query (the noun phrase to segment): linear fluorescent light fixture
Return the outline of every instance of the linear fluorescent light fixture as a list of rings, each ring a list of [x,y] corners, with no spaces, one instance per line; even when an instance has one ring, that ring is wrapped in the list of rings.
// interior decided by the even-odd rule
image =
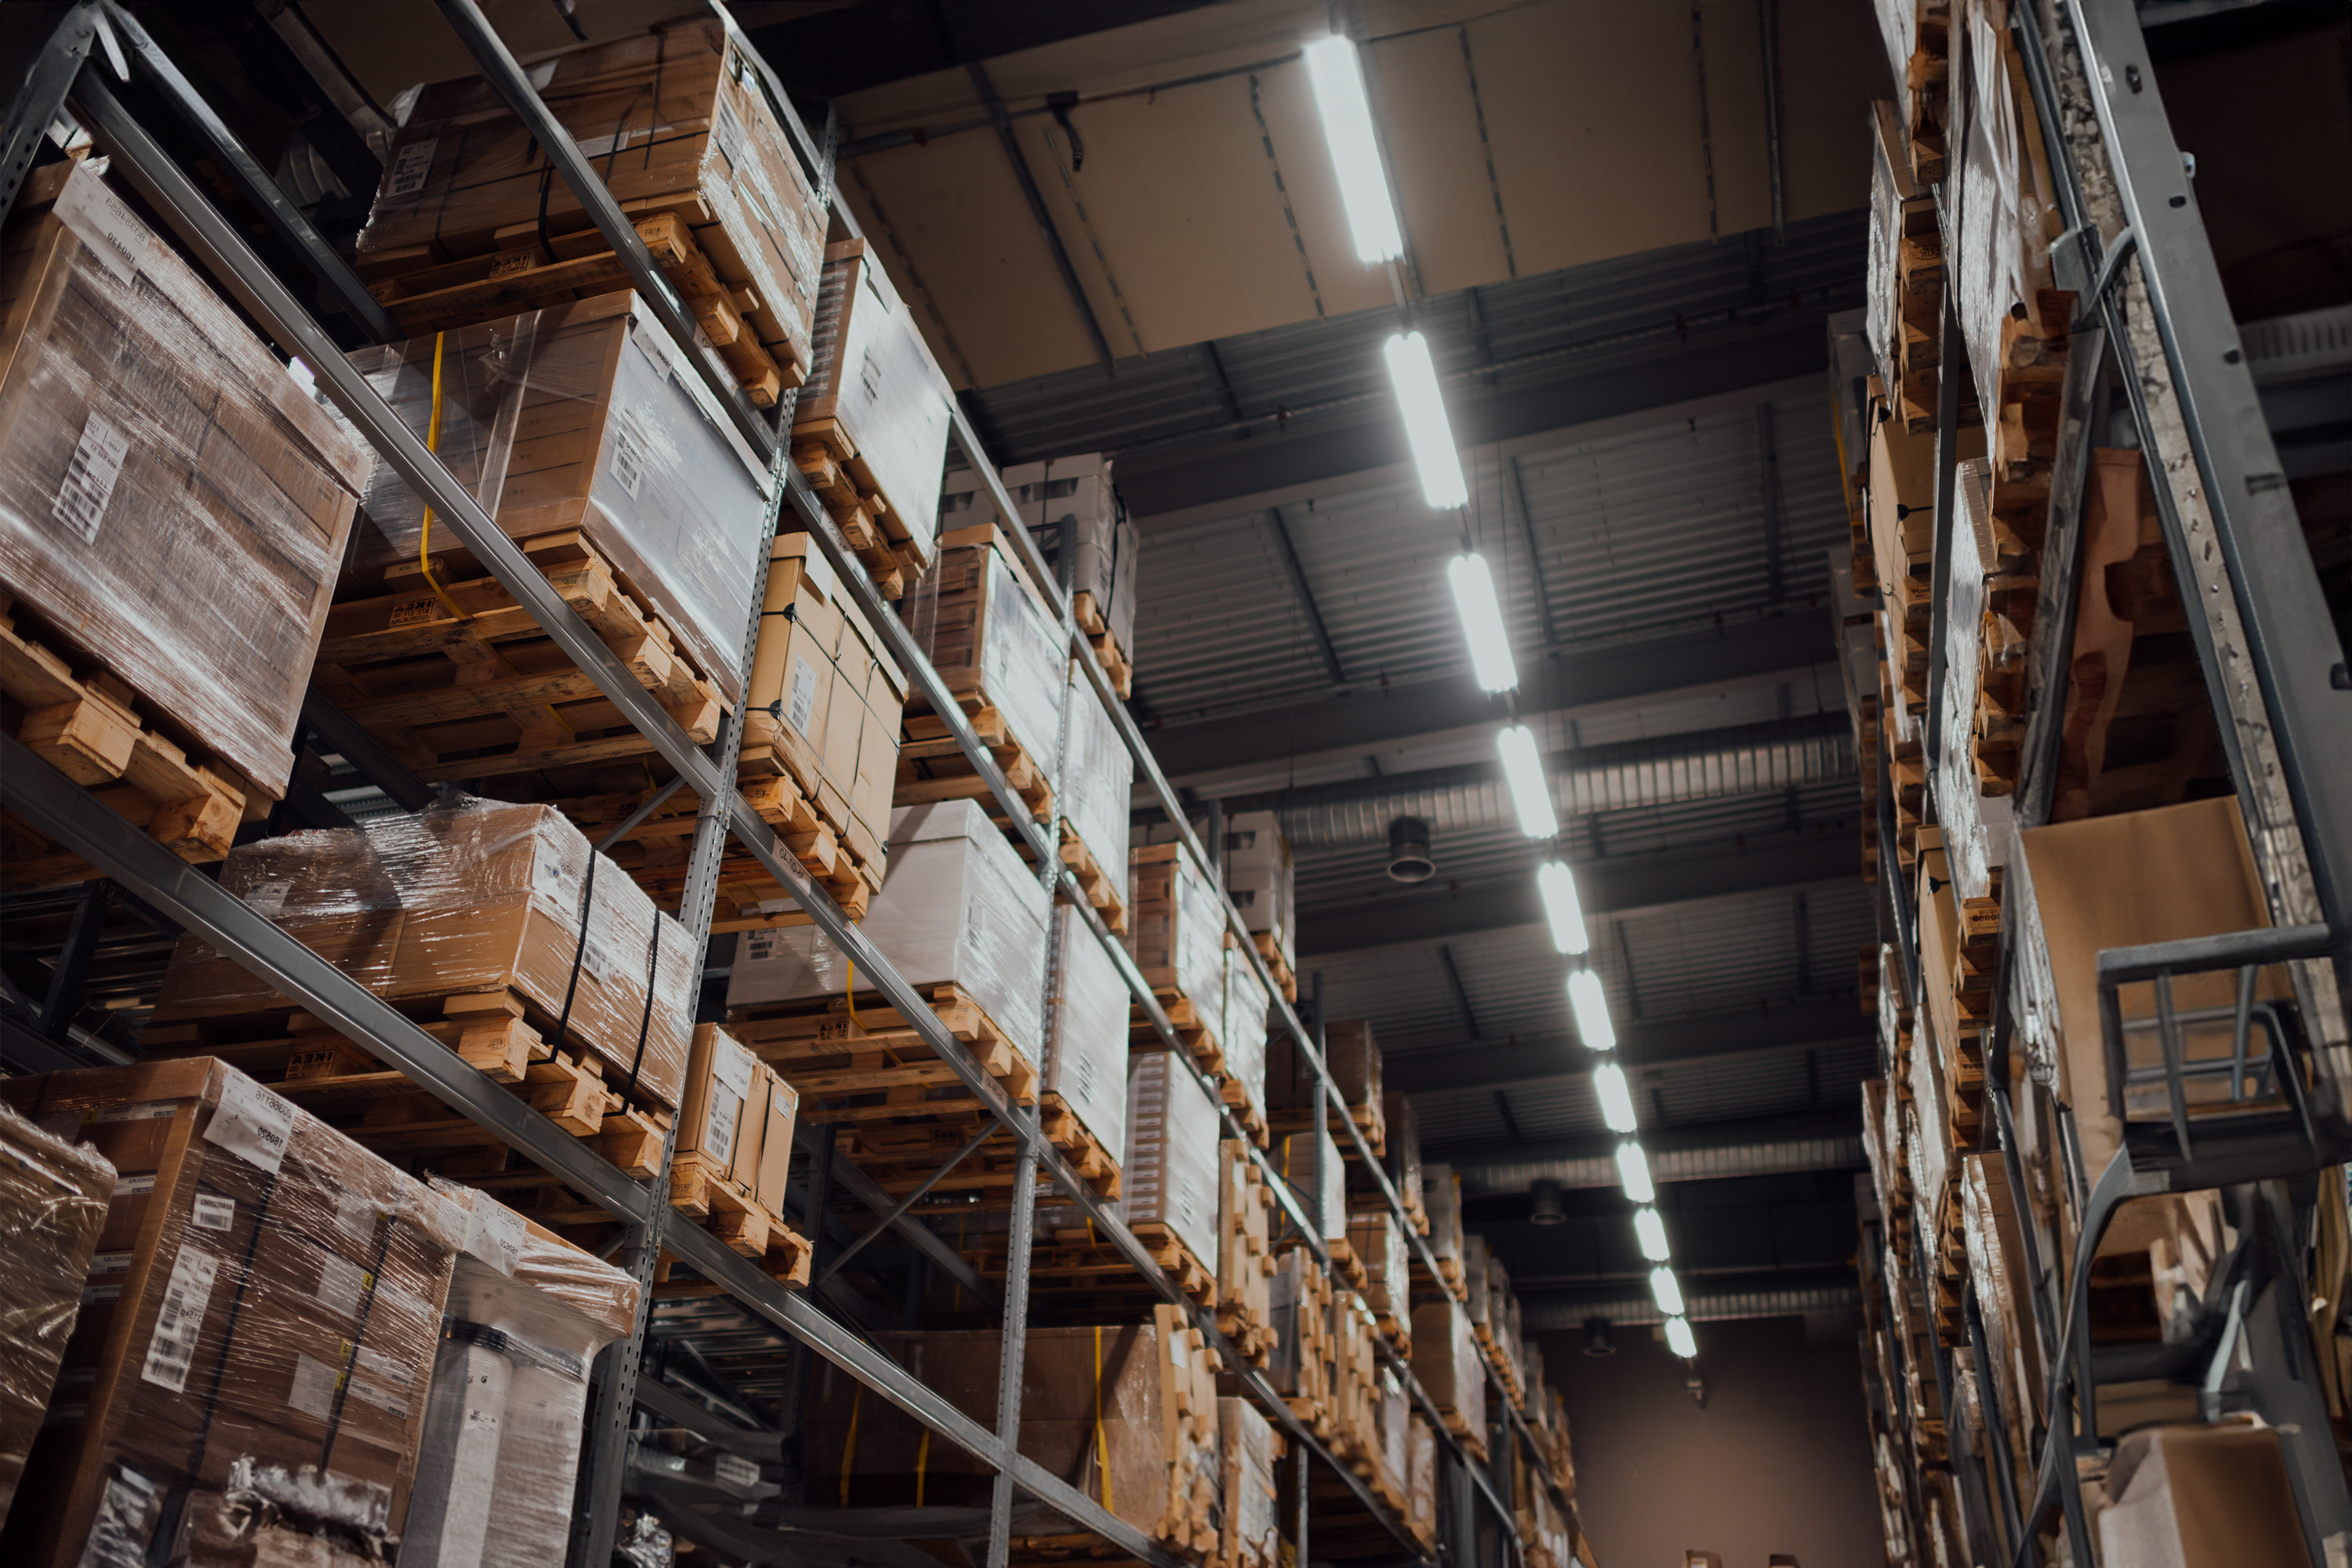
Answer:
[[[1635,1111],[1625,1076],[1622,1068],[1613,1063],[1607,1063],[1595,1070],[1592,1086],[1606,1124],[1612,1131],[1630,1134],[1637,1130]]]
[[[1599,974],[1590,969],[1579,969],[1569,974],[1568,987],[1570,1004],[1580,1042],[1591,1051],[1614,1050],[1617,1042]]]
[[[1674,1356],[1685,1360],[1694,1360],[1697,1352],[1695,1338],[1686,1318],[1677,1315],[1665,1319],[1664,1330],[1667,1345]]]
[[[1483,557],[1474,552],[1454,556],[1448,566],[1448,575],[1472,660],[1475,676],[1481,690],[1496,694],[1514,689],[1517,683],[1515,662],[1490,571]]]
[[[1643,1258],[1654,1263],[1664,1264],[1669,1260],[1670,1251],[1662,1218],[1654,1208],[1643,1207],[1637,1210],[1634,1216],[1637,1237]]]
[[[1620,1145],[1615,1155],[1621,1179],[1621,1185],[1629,1200],[1638,1205],[1647,1205],[1654,1202],[1655,1192],[1644,1152],[1638,1142],[1629,1141]]]
[[[1503,728],[1498,738],[1498,752],[1521,832],[1529,838],[1541,840],[1555,837],[1559,828],[1535,737],[1526,725],[1515,724]]]
[[[1678,1282],[1670,1268],[1662,1265],[1650,1272],[1649,1282],[1654,1300],[1661,1310],[1671,1318],[1680,1318],[1685,1312],[1685,1304]]]
[[[1460,508],[1466,503],[1466,487],[1427,341],[1420,331],[1391,335],[1383,350],[1426,504],[1440,510]]]
[[[1570,956],[1586,952],[1590,944],[1575,880],[1569,867],[1557,861],[1545,863],[1538,871],[1538,888],[1557,952]]]
[[[1307,43],[1302,53],[1358,256],[1366,266],[1375,265],[1402,255],[1401,230],[1390,194],[1372,121],[1361,65],[1355,43],[1345,36],[1332,35]]]

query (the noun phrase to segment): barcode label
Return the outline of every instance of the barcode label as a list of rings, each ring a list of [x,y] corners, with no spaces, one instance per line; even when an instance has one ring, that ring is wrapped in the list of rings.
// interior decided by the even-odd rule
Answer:
[[[363,1378],[352,1377],[350,1383],[350,1392],[353,1396],[386,1412],[397,1419],[405,1420],[409,1411],[409,1402],[398,1394],[381,1388]]]
[[[710,1102],[707,1146],[711,1154],[730,1164],[742,1106],[740,1094],[730,1095],[722,1086],[715,1084]]]
[[[650,453],[646,436],[634,416],[624,411],[612,421],[611,459],[608,468],[614,480],[634,499],[638,497],[647,468]]]
[[[467,1251],[509,1278],[517,1272],[527,1235],[527,1226],[521,1215],[487,1196],[476,1195],[470,1219]]]
[[[275,1173],[281,1167],[289,1144],[295,1117],[293,1105],[244,1076],[232,1073],[226,1079],[218,1105],[204,1138],[264,1171]]]
[[[353,1357],[358,1371],[404,1390],[413,1386],[414,1377],[410,1368],[393,1357],[366,1346],[352,1346],[346,1341],[345,1354]]]
[[[287,1402],[290,1407],[324,1420],[331,1417],[335,1395],[342,1384],[343,1374],[339,1369],[298,1352],[295,1372]]]
[[[152,240],[140,222],[86,163],[77,165],[52,210],[119,283],[132,283]]]
[[[156,1178],[155,1173],[148,1173],[118,1176],[111,1194],[116,1198],[152,1194],[155,1187]]]
[[[154,1101],[107,1107],[87,1117],[88,1121],[99,1123],[113,1123],[149,1120],[169,1119],[178,1110],[179,1101]]]
[[[808,732],[812,718],[816,684],[816,677],[813,667],[805,658],[795,657],[793,685],[787,717],[793,727],[805,736]]]
[[[609,984],[614,968],[614,957],[606,943],[597,936],[591,933],[583,942],[582,954],[582,967],[601,984]]]
[[[175,1393],[183,1393],[196,1352],[198,1334],[219,1268],[219,1259],[193,1247],[184,1246],[176,1258],[142,1364],[142,1378]]]
[[[93,1255],[86,1273],[93,1277],[123,1273],[128,1271],[133,1254],[131,1250],[100,1251]]]
[[[732,170],[740,166],[746,136],[743,128],[730,105],[722,98],[718,106],[718,113],[713,131],[713,139]]]
[[[426,138],[410,143],[396,155],[390,173],[386,191],[387,195],[394,198],[414,195],[423,189],[427,180],[437,146],[437,138]]]
[[[54,518],[87,544],[92,543],[101,525],[129,447],[126,435],[93,409],[89,415],[52,509]]]
[[[273,917],[283,912],[292,884],[290,879],[274,879],[257,884],[247,890],[243,900],[250,909],[267,917]]]
[[[225,1232],[232,1228],[235,1221],[236,1205],[233,1199],[220,1194],[199,1193],[194,1197],[191,1223],[199,1227]]]

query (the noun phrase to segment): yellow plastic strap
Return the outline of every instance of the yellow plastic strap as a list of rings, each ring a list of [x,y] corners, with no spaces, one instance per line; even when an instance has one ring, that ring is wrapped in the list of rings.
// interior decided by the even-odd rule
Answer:
[[[839,1506],[845,1508],[849,1506],[859,1415],[862,1405],[862,1383],[853,1382],[853,1407],[845,1443],[839,1482]]]
[[[932,1433],[927,1426],[921,1430],[916,1463],[915,1507],[924,1507],[928,1457]]]
[[[1102,1328],[1097,1324],[1094,1329],[1095,1381],[1094,1392],[1096,1438],[1102,1504],[1107,1512],[1115,1512],[1106,1437],[1101,1409],[1101,1387],[1103,1368]]]
[[[853,1029],[862,1032],[855,1004],[855,964],[852,959],[846,964],[845,993],[850,1024]]]
[[[443,416],[443,372],[446,332],[436,332],[431,382],[431,396],[426,445],[428,451],[436,453]],[[419,566],[427,585],[452,616],[462,621],[467,618],[448,596],[433,574],[429,563],[430,531],[435,514],[430,503],[424,507],[420,536]]]

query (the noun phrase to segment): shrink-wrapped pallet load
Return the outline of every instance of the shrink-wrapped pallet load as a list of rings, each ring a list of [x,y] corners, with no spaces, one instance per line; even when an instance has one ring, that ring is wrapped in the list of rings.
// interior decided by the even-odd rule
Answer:
[[[940,537],[938,559],[900,608],[907,628],[948,689],[961,701],[1014,784],[1041,819],[1050,816],[1059,778],[1063,703],[1068,669],[1058,618],[1015,561],[1010,540],[992,524],[950,530]],[[923,696],[909,695],[908,735],[915,742],[902,763],[898,802],[903,805],[961,795],[986,794]]]
[[[112,1197],[117,1173],[95,1149],[34,1123],[9,1105],[0,1102],[0,1234],[7,1237],[9,1268],[0,1271],[0,1528],[5,1526],[34,1442],[38,1436],[77,1318],[90,1266]]]
[[[1333,1091],[1327,1100],[1327,1125],[1340,1127],[1342,1106],[1376,1156],[1385,1148],[1381,1057],[1370,1023],[1360,1019],[1331,1022],[1325,1029],[1323,1047]],[[1266,1089],[1270,1113],[1278,1123],[1299,1124],[1311,1114],[1311,1099],[1318,1077],[1304,1052],[1286,1030],[1268,1043]]]
[[[1417,1414],[1411,1418],[1407,1468],[1407,1526],[1425,1549],[1435,1546],[1436,1530],[1437,1443],[1433,1427]]]
[[[1066,525],[1074,536],[1070,580],[1079,622],[1091,635],[1109,635],[1118,651],[1132,660],[1137,575],[1140,554],[1139,533],[1117,496],[1112,475],[1113,459],[1105,454],[1092,453],[1015,465],[1002,469],[1002,478],[1042,554],[1059,571],[1059,552]]]
[[[712,1201],[708,1189],[718,1186],[721,1205],[756,1205],[772,1217],[782,1214],[799,1097],[790,1084],[717,1024],[696,1025],[671,1162],[672,1202],[695,1213]]]
[[[1203,1555],[1214,1545],[1221,1439],[1214,1376],[1207,1347],[1172,1308],[1160,1305],[1144,1323],[1028,1329],[1023,1373],[1019,1450],[1118,1517],[1192,1555]],[[986,1508],[994,1472],[952,1443],[935,1441],[928,1428],[827,1362],[811,1376],[803,1442],[812,1500],[847,1508],[920,1506]],[[1002,1337],[997,1330],[876,1332],[877,1349],[976,1422],[992,1424],[997,1411]],[[1076,1528],[1048,1513],[1027,1529],[1036,1536],[1066,1535]]]
[[[1116,964],[1075,910],[1058,905],[1053,911],[1048,961],[1043,1089],[1074,1115],[1099,1148],[1117,1161],[1127,1145],[1129,992]]]
[[[1214,884],[1202,872],[1180,843],[1154,843],[1130,848],[1129,947],[1146,981],[1161,993],[1172,992],[1189,1005],[1192,1023],[1177,1020],[1189,1035],[1194,1028],[1207,1037],[1207,1047],[1194,1046],[1195,1053],[1213,1064],[1217,1058],[1225,997],[1225,902]]]
[[[1329,1133],[1304,1131],[1283,1136],[1274,1151],[1273,1159],[1277,1173],[1293,1187],[1326,1245],[1346,1242],[1349,1219],[1346,1205],[1346,1167]],[[1318,1184],[1317,1161],[1318,1147],[1320,1162]]]
[[[466,1241],[462,1215],[435,1193],[223,1062],[194,1058],[0,1081],[0,1097],[35,1121],[76,1125],[120,1173],[47,1425],[36,1447],[0,1547],[0,1560],[28,1564],[159,1562],[188,1531],[209,1561],[253,1560],[252,1536],[273,1519],[381,1552],[404,1529],[455,1257]]]
[[[592,1052],[609,1089],[674,1109],[685,1084],[698,955],[681,929],[552,807],[465,799],[415,815],[379,818],[363,828],[309,831],[240,846],[222,868],[221,885],[387,1000],[408,1006],[439,1001],[443,1016],[467,1025],[457,1049],[477,1066],[521,1068],[551,1047]],[[168,1039],[157,1026],[283,1009],[296,1005],[236,962],[190,934],[176,948],[147,1037],[151,1051]]]
[[[1129,906],[1129,834],[1135,761],[1116,721],[1095,696],[1072,655],[1065,696],[1065,723],[1058,802],[1063,858],[1078,869],[1091,902],[1117,923],[1128,920]],[[1091,883],[1097,878],[1105,885],[1099,893]]]
[[[465,1240],[450,1285],[416,1466],[416,1479],[398,1559],[404,1568],[475,1568],[561,1561],[567,1548],[593,1357],[606,1345],[631,1333],[640,1290],[635,1280],[478,1191],[436,1181],[436,1191],[465,1217]]]
[[[26,204],[0,233],[0,690],[27,711],[16,737],[82,784],[130,786],[142,826],[193,860],[219,859],[244,814],[257,816],[282,793],[293,763],[290,744],[368,462],[354,435],[320,406],[235,311],[115,195],[89,159],[28,182]],[[30,206],[35,190],[56,195],[45,211]]]
[[[1430,1220],[1429,1237],[1431,1247],[1447,1289],[1459,1289],[1463,1279],[1465,1234],[1462,1220],[1462,1198],[1459,1176],[1448,1163],[1433,1163],[1423,1166],[1423,1192]]]
[[[766,471],[637,295],[625,290],[356,353],[352,360],[413,434],[433,440],[441,460],[511,540],[536,542],[573,531],[610,567],[608,576],[574,585],[577,551],[551,554],[541,566],[637,672],[673,708],[690,702],[698,676],[730,707],[741,697],[739,664],[753,606]],[[365,494],[368,521],[350,569],[379,577],[388,596],[346,600],[328,620],[328,651],[343,655],[329,687],[361,722],[408,729],[434,722],[399,703],[415,690],[420,659],[470,638],[530,634],[534,623],[467,625],[458,612],[511,611],[511,603],[447,603],[458,570],[445,563],[427,575],[418,562],[463,549],[445,518],[435,519],[427,540],[425,501],[380,458]],[[491,741],[456,734],[447,749],[468,752],[467,778],[563,762],[560,740],[586,723],[557,728],[551,759],[532,763],[528,739],[517,758],[490,761],[470,755]],[[596,608],[612,598],[611,581],[666,631],[648,648],[624,611]],[[583,675],[559,695],[523,698],[521,705],[596,700]],[[433,730],[394,742],[435,752]],[[542,675],[543,665],[530,662],[508,679]]]
[[[1165,1050],[1133,1052],[1128,1062],[1128,1148],[1122,1165],[1122,1215],[1131,1228],[1161,1227],[1183,1243],[1202,1268],[1213,1273],[1218,1255],[1217,1226],[1221,1198],[1220,1119],[1214,1103],[1185,1064]]]
[[[1223,1515],[1215,1552],[1210,1559],[1210,1568],[1278,1568],[1284,1553],[1278,1507],[1280,1490],[1275,1466],[1286,1450],[1285,1441],[1253,1404],[1242,1398],[1221,1397],[1217,1402],[1221,1450],[1221,1488]]]
[[[1408,1222],[1424,1237],[1431,1234],[1431,1220],[1424,1191],[1425,1180],[1417,1113],[1408,1096],[1392,1090],[1383,1095],[1383,1120],[1387,1142],[1383,1166],[1398,1194],[1399,1203]]]
[[[1295,1247],[1280,1256],[1269,1282],[1268,1298],[1276,1342],[1267,1369],[1268,1381],[1278,1394],[1321,1405],[1332,1396],[1333,1352],[1331,1310],[1333,1293],[1328,1276],[1304,1247]]]
[[[544,58],[528,68],[540,97],[572,137],[623,212],[634,219],[667,213],[682,221],[733,296],[706,328],[716,338],[740,320],[772,354],[788,385],[797,385],[811,364],[811,326],[818,291],[826,218],[755,65],[717,18],[692,18]],[[470,77],[424,85],[394,137],[367,224],[357,240],[357,267],[371,280],[397,277],[459,258],[518,252],[526,263],[580,251],[564,241],[594,226],[542,146],[485,79]]]
[[[1366,1277],[1365,1300],[1391,1339],[1410,1344],[1412,1321],[1407,1246],[1394,1216],[1384,1205],[1379,1209],[1355,1213],[1349,1219],[1349,1242]]]
[[[1276,1200],[1251,1155],[1254,1147],[1245,1141],[1228,1139],[1220,1144],[1221,1170],[1218,1222],[1218,1254],[1213,1262],[1218,1281],[1218,1321],[1221,1330],[1251,1364],[1263,1364],[1272,1347],[1273,1334],[1269,1282],[1276,1268],[1273,1249]]]
[[[1483,1445],[1486,1429],[1486,1386],[1483,1364],[1471,1322],[1460,1304],[1447,1297],[1414,1306],[1412,1364],[1415,1378],[1445,1417],[1448,1429],[1465,1442]]]
[[[1276,980],[1294,987],[1297,961],[1295,869],[1291,848],[1275,811],[1237,812],[1227,819],[1224,838],[1224,877],[1228,893],[1260,949],[1276,971]]]
[[[1271,998],[1243,949],[1226,949],[1223,1014],[1217,1037],[1223,1062],[1219,1076],[1223,1100],[1234,1108],[1253,1134],[1264,1138],[1266,1127],[1265,1075]]]

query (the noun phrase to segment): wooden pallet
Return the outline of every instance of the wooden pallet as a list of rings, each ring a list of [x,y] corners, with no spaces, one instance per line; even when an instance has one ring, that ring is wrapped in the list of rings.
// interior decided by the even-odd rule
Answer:
[[[916,538],[838,420],[823,418],[796,424],[791,433],[793,461],[887,599],[898,600],[935,559],[935,543]]]
[[[1254,945],[1265,962],[1285,1000],[1295,1004],[1297,999],[1297,980],[1294,966],[1283,953],[1279,943],[1273,932],[1252,932]]]
[[[371,279],[369,290],[404,331],[415,336],[468,326],[636,287],[621,258],[594,228],[534,237],[528,244]],[[780,363],[744,319],[751,291],[724,283],[680,216],[657,212],[636,219],[635,230],[754,406],[773,407],[782,391],[802,382],[800,367]]]
[[[1114,933],[1125,935],[1129,929],[1129,912],[1126,900],[1118,881],[1102,867],[1068,821],[1060,823],[1060,859],[1073,872],[1088,903],[1100,913],[1106,927]]]
[[[28,610],[0,589],[0,728],[190,864],[223,859],[241,823],[264,818],[280,791],[260,787],[224,760],[209,759],[184,731],[159,718],[130,687],[110,674],[68,657],[43,637]],[[82,881],[103,874],[12,816],[0,831],[0,878],[12,891]]]
[[[942,718],[933,713],[908,713],[905,721],[906,741],[901,744],[893,804],[899,806],[955,799],[978,799],[992,816],[1001,816],[1002,809],[990,788],[973,769]],[[1036,820],[1045,824],[1054,820],[1055,793],[1047,775],[1006,729],[1001,713],[987,702],[984,693],[956,694],[974,731]]]
[[[855,997],[815,998],[756,1005],[731,1013],[727,1027],[743,1046],[773,1064],[800,1094],[799,1117],[803,1121],[865,1124],[907,1118],[940,1118],[983,1112],[985,1108],[905,1018],[874,991]],[[1009,1038],[968,994],[951,984],[929,987],[930,1009],[1017,1104],[1034,1104],[1039,1091],[1039,1074],[1028,1053]]]
[[[669,1184],[671,1206],[787,1288],[806,1287],[810,1277],[811,1247],[805,1238],[741,1186],[708,1168],[700,1156],[688,1154],[673,1161]],[[469,1184],[494,1194],[511,1208],[578,1245],[595,1250],[614,1233],[617,1224],[609,1213],[542,1173],[526,1172],[466,1177]],[[692,1277],[674,1278],[672,1270],[681,1261],[665,1249],[656,1264],[655,1294],[657,1300],[719,1294],[718,1286]]]
[[[455,550],[435,558],[436,592],[415,563],[403,563],[383,574],[387,593],[337,605],[330,612],[315,679],[324,693],[428,783],[509,774],[649,755],[654,747],[469,552]],[[663,619],[625,587],[612,563],[575,529],[518,542],[520,548],[699,745],[718,736],[724,707],[715,685],[688,661]]]
[[[1077,590],[1073,596],[1073,614],[1115,691],[1122,700],[1132,697],[1133,664],[1130,650],[1122,649],[1110,627],[1106,615],[1090,590]]]
[[[1214,1033],[1202,1019],[1201,1010],[1174,983],[1174,971],[1163,969],[1148,969],[1141,971],[1185,1050],[1202,1070],[1223,1081],[1227,1063]],[[1164,1042],[1140,1006],[1130,1006],[1130,1049],[1159,1048]]]
[[[1477,1429],[1459,1412],[1448,1406],[1439,1405],[1437,1409],[1447,1432],[1474,1459],[1482,1464],[1486,1463],[1488,1458],[1485,1432]]]
[[[1344,1160],[1358,1158],[1354,1142],[1345,1133],[1346,1121],[1351,1119],[1376,1159],[1386,1157],[1386,1128],[1384,1109],[1377,1098],[1350,1105],[1330,1104],[1327,1109],[1327,1128]],[[1273,1132],[1279,1136],[1307,1131],[1312,1126],[1311,1110],[1293,1104],[1270,1110],[1269,1120]]]
[[[1221,1100],[1232,1110],[1235,1120],[1249,1135],[1258,1148],[1270,1148],[1271,1133],[1264,1110],[1249,1102],[1246,1089],[1233,1079],[1221,1076],[1217,1080]]]
[[[846,1124],[837,1136],[835,1153],[856,1166],[892,1197],[902,1198],[922,1185],[992,1120],[985,1111],[908,1122],[866,1121]],[[959,1215],[1004,1210],[1010,1204],[1019,1151],[1013,1140],[999,1131],[934,1182],[915,1213]],[[1118,1200],[1123,1188],[1118,1155],[1090,1132],[1058,1094],[1047,1092],[1039,1104],[1040,1128],[1080,1178],[1105,1201]],[[1037,1189],[1038,1201],[1052,1201],[1055,1189],[1041,1177]]]
[[[1135,1267],[1109,1243],[1082,1227],[1059,1229],[1034,1238],[1030,1273],[1032,1292],[1059,1296],[1074,1292],[1110,1301],[1159,1300],[1157,1291],[1136,1273]],[[1131,1227],[1157,1265],[1182,1294],[1201,1308],[1214,1310],[1218,1288],[1213,1272],[1181,1238],[1162,1224],[1146,1223]],[[982,1278],[1001,1281],[1005,1275],[1006,1256],[997,1246],[965,1250],[964,1258]]]

